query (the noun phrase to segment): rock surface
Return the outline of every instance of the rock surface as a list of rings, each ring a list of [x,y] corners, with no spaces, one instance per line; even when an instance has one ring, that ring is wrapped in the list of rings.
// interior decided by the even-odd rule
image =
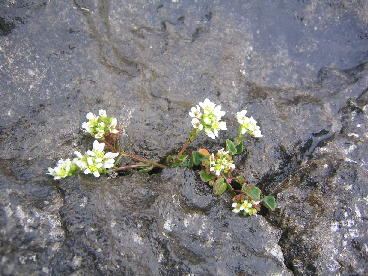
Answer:
[[[77,0],[71,1],[23,0],[16,1],[4,0],[0,5],[0,275],[338,275],[368,275],[368,156],[367,152],[368,72],[368,3],[360,0],[319,1],[230,1],[226,0],[206,1]],[[191,127],[187,113],[189,108],[206,97],[221,104],[226,111],[229,131],[214,142],[202,136],[193,144],[193,148],[205,145],[210,151],[221,148],[226,138],[235,136],[236,122],[231,114],[244,108],[260,123],[264,139],[246,139],[247,153],[237,160],[238,167],[248,181],[277,196],[279,206],[276,211],[247,219],[231,213],[229,196],[215,197],[191,170],[168,169],[148,175],[130,172],[113,179],[81,176],[56,182],[44,173],[59,159],[69,157],[74,150],[85,151],[92,141],[81,134],[80,127],[86,113],[103,108],[124,125],[123,145],[130,152],[159,161],[180,147]]]

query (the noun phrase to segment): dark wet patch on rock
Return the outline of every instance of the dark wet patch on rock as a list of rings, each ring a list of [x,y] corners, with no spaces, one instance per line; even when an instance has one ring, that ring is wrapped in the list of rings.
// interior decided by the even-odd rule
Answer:
[[[0,66],[1,103],[0,116],[0,275],[116,275],[181,275],[185,274],[216,275],[363,275],[367,274],[367,137],[367,90],[368,63],[366,31],[367,23],[366,2],[352,0],[330,1],[217,1],[199,1],[191,3],[184,1],[126,1],[105,0],[77,1],[25,1],[1,3],[0,20]],[[182,169],[168,169],[148,176],[132,172],[114,179],[81,176],[55,182],[44,173],[59,159],[70,157],[74,150],[85,151],[92,141],[82,136],[80,126],[86,113],[103,108],[120,121],[125,130],[121,144],[130,152],[159,162],[180,147],[191,127],[188,114],[189,108],[206,97],[221,105],[228,113],[228,137],[235,136],[236,122],[231,114],[245,108],[260,124],[264,138],[245,140],[246,153],[235,161],[249,183],[257,184],[264,190],[278,195],[279,208],[273,213],[264,212],[262,217],[243,218],[231,212],[229,196],[215,197],[208,186],[200,181],[195,172]],[[221,135],[218,141],[209,141],[202,135],[191,148],[205,147],[213,152],[222,147],[226,137]]]

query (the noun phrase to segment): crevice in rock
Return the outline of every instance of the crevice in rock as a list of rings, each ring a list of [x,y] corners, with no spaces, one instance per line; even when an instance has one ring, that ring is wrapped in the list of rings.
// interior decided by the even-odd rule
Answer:
[[[62,205],[59,209],[58,212],[60,219],[61,224],[61,228],[63,229],[65,236],[64,241],[66,240],[69,235],[69,231],[64,218],[64,214],[63,214],[62,210],[65,205],[65,191],[61,188],[57,186],[56,185],[56,189],[55,189],[61,197],[62,201]]]
[[[314,151],[318,148],[325,146],[329,142],[333,140],[336,134],[324,129],[323,129],[317,133],[313,133],[307,141],[300,147],[298,151],[290,154],[285,151],[285,149],[280,149],[283,153],[285,159],[284,166],[280,170],[275,172],[271,172],[265,175],[261,180],[259,186],[265,193],[270,194],[276,194],[284,189],[289,183],[292,178],[301,175],[312,166],[318,165],[318,160],[314,160],[312,159]]]

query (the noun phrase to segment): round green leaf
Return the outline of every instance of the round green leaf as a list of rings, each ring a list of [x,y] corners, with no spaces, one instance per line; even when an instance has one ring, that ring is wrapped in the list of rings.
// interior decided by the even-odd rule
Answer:
[[[253,187],[248,187],[245,185],[243,185],[242,190],[243,192],[254,200],[256,201],[260,200],[261,191],[258,187],[252,186]]]
[[[268,209],[273,210],[276,208],[276,201],[274,197],[272,196],[265,196],[263,199],[263,205],[268,208]]]
[[[217,195],[222,195],[226,190],[228,186],[226,181],[225,181],[223,177],[219,178],[215,181],[213,191],[214,189],[214,194]]]
[[[236,153],[239,154],[243,153],[244,149],[244,145],[242,140],[236,147]]]
[[[233,142],[234,141],[232,141],[229,139],[227,139],[226,142],[226,146],[227,150],[229,150],[231,154],[232,155],[233,155],[237,154],[237,150]]]
[[[200,177],[202,181],[206,182],[210,181],[214,179],[214,176],[210,174],[206,173],[206,171],[202,170],[200,172]]]
[[[203,154],[197,151],[193,151],[192,154],[192,156],[193,164],[197,166],[200,165],[202,160],[206,158],[207,157]]]

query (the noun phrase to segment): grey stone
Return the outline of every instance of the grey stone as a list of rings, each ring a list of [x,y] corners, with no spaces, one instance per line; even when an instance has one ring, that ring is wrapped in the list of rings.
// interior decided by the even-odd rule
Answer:
[[[4,0],[0,5],[0,275],[319,275],[368,275],[367,222],[368,203],[367,178],[367,95],[368,81],[367,28],[368,18],[366,1],[352,0],[326,1],[230,1],[226,0],[206,1],[76,0],[72,1],[24,0],[16,1]],[[258,217],[245,218],[232,213],[230,195],[216,197],[192,170],[167,169],[146,175],[129,171],[116,178],[79,176],[56,182],[46,175],[47,167],[52,167],[58,159],[70,157],[75,150],[85,151],[93,142],[79,130],[86,113],[106,109],[109,115],[117,117],[125,131],[120,142],[127,151],[161,162],[180,147],[190,129],[189,108],[207,97],[227,110],[228,133],[222,132],[219,140],[213,141],[202,134],[189,149],[204,147],[211,151],[220,149],[227,138],[236,135],[236,123],[233,113],[245,108],[260,124],[264,137],[260,139],[247,138],[246,153],[236,159],[238,169],[250,183],[257,184],[264,192],[276,195],[279,206],[274,213],[263,210]]]

